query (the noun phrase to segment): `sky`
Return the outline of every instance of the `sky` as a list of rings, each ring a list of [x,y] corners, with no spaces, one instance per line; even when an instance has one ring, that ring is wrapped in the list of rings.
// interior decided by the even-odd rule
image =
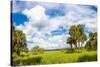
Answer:
[[[39,47],[47,49],[56,49],[69,47],[69,45],[65,43],[68,36],[69,38],[68,29],[69,29],[71,25],[83,24],[85,26],[84,31],[88,36],[89,31],[90,32],[97,32],[97,7],[94,5],[88,5],[72,4],[56,3],[43,2],[29,1],[16,1],[14,0],[12,6],[12,21],[14,25],[16,28],[17,29],[22,31],[26,34],[27,46],[30,50],[33,47],[38,45]]]

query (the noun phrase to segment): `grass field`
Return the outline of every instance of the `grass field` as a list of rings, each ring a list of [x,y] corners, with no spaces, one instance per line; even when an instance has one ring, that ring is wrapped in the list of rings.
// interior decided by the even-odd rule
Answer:
[[[63,51],[49,51],[42,54],[39,54],[35,55],[31,53],[25,54],[21,56],[15,56],[14,58],[14,62],[17,62],[17,65],[30,65],[33,64],[31,65],[42,64],[56,64],[60,63],[58,64],[63,63],[72,63],[79,62],[83,62],[87,61],[85,62],[92,61],[96,61],[97,59],[97,54],[95,50],[94,51],[90,51],[82,50],[81,52],[67,53]]]

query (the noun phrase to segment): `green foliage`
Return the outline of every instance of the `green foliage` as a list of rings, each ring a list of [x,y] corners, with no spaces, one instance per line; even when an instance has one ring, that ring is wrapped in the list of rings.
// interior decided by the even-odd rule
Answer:
[[[91,41],[92,40],[97,39],[97,32],[92,33],[92,31],[89,35]]]
[[[67,43],[71,45],[71,49],[72,47],[73,44],[76,48],[80,48],[82,45],[78,43],[84,43],[84,42],[87,38],[84,32],[84,25],[77,24],[79,25],[72,25],[69,30],[69,33],[70,37],[68,37],[67,42]]]
[[[69,30],[69,35],[71,36],[67,38],[67,43],[70,44],[71,49],[69,50],[69,52],[72,52],[74,50],[72,49],[74,45],[75,46],[75,48],[81,48],[82,47],[82,45],[87,40],[87,37],[86,34],[84,33],[84,25],[80,25],[79,23],[78,25],[72,25]],[[97,32],[91,32],[91,33],[89,33],[89,40],[86,43],[85,47],[86,49],[91,50],[91,49],[97,49]],[[72,50],[71,50],[72,49]]]
[[[93,33],[90,33],[89,35],[89,39],[86,44],[85,47],[85,48],[89,50],[93,49],[97,49],[97,32]]]

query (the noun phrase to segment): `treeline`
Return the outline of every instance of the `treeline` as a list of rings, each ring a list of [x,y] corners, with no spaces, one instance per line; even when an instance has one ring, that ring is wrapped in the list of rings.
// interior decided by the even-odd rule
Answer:
[[[83,47],[87,49],[97,49],[97,32],[90,32],[88,36],[85,34],[84,29],[84,25],[79,24],[77,25],[72,25],[69,30],[69,35],[71,35],[67,38],[66,43],[69,44],[71,49],[76,48],[82,48]],[[21,52],[28,52],[29,51],[27,47],[26,38],[25,34],[21,31],[14,28],[16,27],[12,26],[12,46],[11,44],[12,48],[12,53],[17,53],[15,54],[20,55]],[[38,52],[43,53],[44,49],[37,46],[35,48],[34,46],[31,50],[31,53],[33,50],[33,53]]]

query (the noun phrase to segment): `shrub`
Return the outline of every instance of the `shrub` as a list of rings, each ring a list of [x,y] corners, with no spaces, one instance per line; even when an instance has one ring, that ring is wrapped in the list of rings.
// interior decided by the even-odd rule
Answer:
[[[14,59],[14,63],[16,64],[13,64],[18,66],[19,65],[30,65],[34,64],[32,65],[40,64],[42,57],[40,56],[27,56],[25,57],[18,57]]]
[[[44,49],[42,48],[35,48],[37,49],[33,49],[32,52],[34,54],[40,54],[44,53]]]
[[[88,56],[90,55],[85,55],[78,58],[78,62],[82,62],[91,61],[97,61],[97,55],[95,54],[96,55]]]

